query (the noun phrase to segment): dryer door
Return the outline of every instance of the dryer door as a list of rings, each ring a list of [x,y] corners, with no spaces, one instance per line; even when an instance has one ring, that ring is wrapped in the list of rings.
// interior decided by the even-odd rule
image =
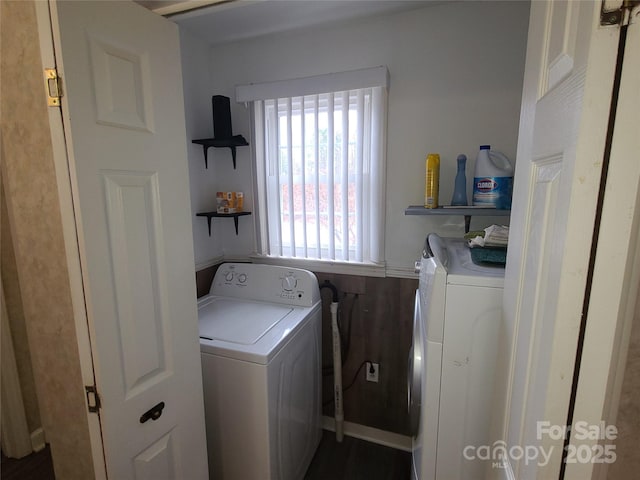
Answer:
[[[424,353],[423,337],[421,329],[421,321],[420,300],[419,291],[416,290],[414,312],[412,346],[409,353],[408,386],[407,384],[408,399],[409,423],[411,436],[415,436],[418,434],[421,408],[422,402],[422,384]]]

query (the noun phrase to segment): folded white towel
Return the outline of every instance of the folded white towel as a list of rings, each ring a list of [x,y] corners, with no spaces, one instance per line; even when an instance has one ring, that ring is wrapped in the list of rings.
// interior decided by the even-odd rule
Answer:
[[[482,247],[507,247],[508,241],[509,227],[494,224],[484,229],[484,236],[477,236],[474,238],[469,240],[469,246],[473,247],[477,246]]]

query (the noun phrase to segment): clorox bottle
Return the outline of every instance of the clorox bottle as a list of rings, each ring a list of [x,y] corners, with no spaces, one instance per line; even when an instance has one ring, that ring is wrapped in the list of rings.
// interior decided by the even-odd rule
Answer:
[[[473,194],[473,206],[483,206],[488,208],[507,209],[511,208],[511,200],[513,184],[513,176],[514,170],[508,158],[503,154],[496,151],[490,150],[490,145],[482,145],[477,156],[475,167]]]

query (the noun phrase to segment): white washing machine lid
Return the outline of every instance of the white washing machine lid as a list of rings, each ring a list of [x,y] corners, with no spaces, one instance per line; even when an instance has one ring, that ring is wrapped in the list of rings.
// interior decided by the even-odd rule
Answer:
[[[202,298],[198,301],[198,309],[201,352],[262,364],[267,364],[280,349],[298,330],[309,316],[320,308],[319,302],[313,307],[299,307],[210,295]]]
[[[268,304],[258,306],[252,303],[225,298],[214,298],[208,302],[204,303],[199,310],[199,316],[200,336],[214,340],[219,340],[244,345],[251,345],[256,343],[277,323],[293,311],[292,307]]]

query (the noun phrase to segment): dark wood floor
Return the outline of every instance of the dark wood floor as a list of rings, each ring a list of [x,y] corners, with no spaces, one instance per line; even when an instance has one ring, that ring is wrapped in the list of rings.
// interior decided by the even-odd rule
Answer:
[[[304,480],[406,480],[410,479],[411,459],[411,454],[406,452],[345,436],[340,444],[335,439],[335,433],[324,430],[322,440]]]
[[[14,459],[5,457],[2,453],[0,469],[0,476],[1,480],[55,480],[50,450],[48,444],[43,450],[31,454],[21,459]]]
[[[354,438],[345,436],[342,443],[335,442],[335,433],[324,430],[320,445],[306,474],[305,480],[408,480],[410,476],[410,468],[411,458],[410,453],[393,449]],[[1,480],[55,480],[49,446],[44,449],[19,460],[7,458],[3,454],[0,468]]]

